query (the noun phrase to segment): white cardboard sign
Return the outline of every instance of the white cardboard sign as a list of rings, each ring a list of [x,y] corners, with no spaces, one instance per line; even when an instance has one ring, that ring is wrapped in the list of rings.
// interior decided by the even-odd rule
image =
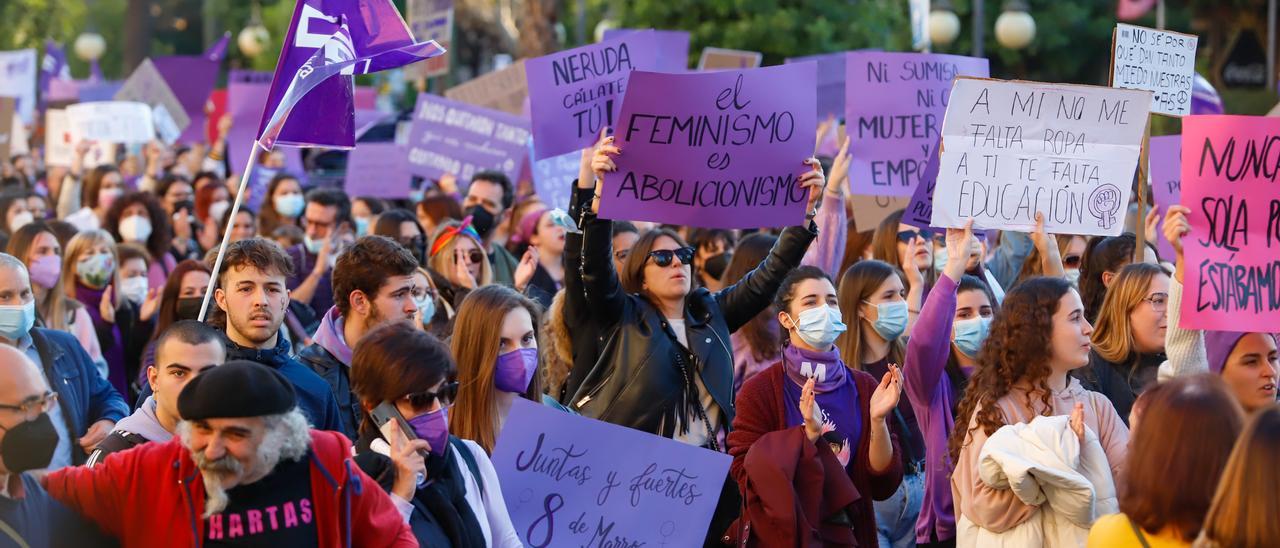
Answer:
[[[1112,68],[1112,86],[1118,88],[1145,90],[1153,92],[1151,111],[1156,113],[1177,116],[1189,115],[1195,70],[1195,59],[1198,37],[1194,35],[1163,31],[1137,26],[1119,23],[1114,32]]]
[[[152,109],[145,103],[125,101],[104,101],[74,104],[67,107],[66,111],[74,142],[83,139],[115,143],[145,143],[154,138],[155,133],[152,117]]]

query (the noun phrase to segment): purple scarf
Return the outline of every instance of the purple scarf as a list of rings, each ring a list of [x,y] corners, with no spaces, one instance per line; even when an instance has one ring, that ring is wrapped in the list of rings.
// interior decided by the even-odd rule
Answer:
[[[841,359],[838,350],[834,348],[829,352],[818,352],[801,349],[794,345],[787,345],[783,353],[783,367],[789,382],[785,383],[783,391],[787,426],[792,427],[803,424],[799,403],[803,385],[810,376],[816,376],[819,381],[815,383],[816,403],[824,415],[823,440],[828,442],[842,464],[848,467],[851,460],[850,456],[859,446],[862,424],[857,387],[850,372]]]
[[[100,304],[106,289],[93,289],[85,286],[77,281],[75,285],[76,298],[86,309],[92,320],[99,337],[102,354],[108,366],[108,380],[120,395],[129,395],[128,382],[126,377],[121,330],[118,324],[108,324],[104,321],[100,312]],[[111,340],[104,340],[102,336],[103,330],[109,325],[111,336]]]

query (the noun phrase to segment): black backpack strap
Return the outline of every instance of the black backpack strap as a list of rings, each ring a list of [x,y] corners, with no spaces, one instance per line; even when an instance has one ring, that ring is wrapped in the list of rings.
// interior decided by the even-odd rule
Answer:
[[[463,443],[461,439],[454,437],[450,437],[450,444],[461,457],[480,489],[482,498],[484,497],[485,489],[483,478],[480,473],[477,462],[474,455],[469,448]]]

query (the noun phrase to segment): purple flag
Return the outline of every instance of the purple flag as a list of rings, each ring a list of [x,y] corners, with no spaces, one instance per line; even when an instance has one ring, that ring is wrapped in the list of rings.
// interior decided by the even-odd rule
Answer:
[[[339,29],[300,67],[264,125],[260,128],[258,142],[268,150],[273,148],[286,124],[289,115],[310,91],[322,85],[333,76],[339,76],[343,84],[339,97],[346,109],[345,142],[351,143],[344,148],[354,147],[354,87],[353,74],[365,74],[402,66],[442,54],[443,50],[434,42],[412,43],[393,49],[386,49],[365,57],[357,58],[348,26],[343,15]],[[342,143],[308,142],[286,143],[287,144],[344,147]],[[277,87],[277,80],[273,78],[272,93]],[[309,126],[328,126],[311,122]]]
[[[910,196],[920,180],[931,146],[939,137],[953,80],[957,75],[988,77],[988,59],[953,55],[899,52],[852,52],[847,54],[846,93],[846,123],[852,157],[849,175],[853,194]]]
[[[800,225],[809,193],[797,181],[808,168],[803,162],[813,154],[816,128],[815,63],[800,63],[755,69],[678,74],[633,72],[614,134],[623,153],[615,160],[617,171],[608,174],[600,210],[601,217],[719,228],[746,228]]]
[[[226,31],[220,39],[208,48],[202,55],[207,60],[220,63],[224,59],[228,46],[229,40],[231,35],[230,31]]]
[[[939,161],[940,137],[935,140],[919,183],[915,189],[910,202],[903,214],[900,222],[921,228],[930,228],[933,205],[933,194],[936,183],[940,165]],[[864,226],[859,228],[865,230]]]
[[[179,142],[184,143],[200,142],[206,139],[205,130],[206,126],[205,105],[217,81],[220,62],[211,60],[206,56],[185,56],[160,56],[152,59],[155,66],[181,104],[191,122],[179,138]]]
[[[1182,135],[1150,137],[1148,154],[1149,166],[1149,177],[1155,205],[1160,208],[1157,248],[1161,259],[1172,262],[1175,256],[1175,250],[1163,234],[1163,222],[1165,213],[1171,205],[1180,204],[1182,174],[1181,169]]]
[[[445,173],[452,173],[464,184],[479,170],[499,170],[514,181],[518,180],[530,135],[529,122],[521,117],[424,93],[418,96],[408,140],[408,159],[411,173],[430,179],[438,179]]]
[[[619,38],[555,53],[525,61],[534,137],[535,160],[558,155],[590,146],[596,141],[602,128],[613,125],[627,88],[629,75],[634,70],[658,70],[658,52],[655,31],[647,30],[627,34]]]
[[[301,0],[296,3],[289,30],[286,35],[274,75],[266,109],[258,127],[258,136],[264,133],[303,67],[320,51],[327,50],[333,36],[342,24],[347,25],[345,47],[350,59],[363,61],[381,53],[414,45],[414,40],[405,22],[390,0]],[[321,77],[310,94],[295,94],[296,105],[285,106],[284,113],[296,108],[311,115],[292,124],[286,123],[272,131],[279,134],[272,139],[286,145],[349,148],[354,146],[354,119],[350,78],[329,79]],[[439,51],[425,57],[409,55],[395,57],[396,61],[409,62],[443,53],[433,42],[429,42]],[[348,70],[346,74],[375,72],[370,65],[362,70]],[[382,69],[393,68],[391,57],[383,60]],[[334,43],[334,56],[339,44]]]
[[[42,59],[39,79],[40,105],[44,105],[50,90],[50,81],[55,80],[67,80],[71,79],[64,49],[52,39],[46,40],[44,55]]]

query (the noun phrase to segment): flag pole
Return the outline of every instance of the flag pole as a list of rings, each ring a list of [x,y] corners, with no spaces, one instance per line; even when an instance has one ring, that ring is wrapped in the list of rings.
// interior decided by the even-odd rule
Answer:
[[[215,286],[219,278],[218,274],[229,242],[231,230],[238,212],[241,206],[247,183],[253,168],[257,163],[262,146],[255,140],[245,168],[242,173],[237,193],[231,209],[218,252],[212,269],[210,282],[206,289],[198,318],[201,323],[205,320]]]

